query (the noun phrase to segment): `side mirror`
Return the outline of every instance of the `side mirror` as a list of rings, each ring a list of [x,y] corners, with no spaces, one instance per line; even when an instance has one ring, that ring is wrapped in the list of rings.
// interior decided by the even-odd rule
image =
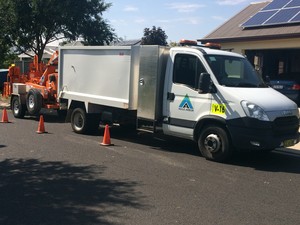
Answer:
[[[209,93],[211,90],[211,81],[212,83],[211,79],[210,74],[206,73],[201,73],[199,79],[198,83],[198,87],[199,93]]]

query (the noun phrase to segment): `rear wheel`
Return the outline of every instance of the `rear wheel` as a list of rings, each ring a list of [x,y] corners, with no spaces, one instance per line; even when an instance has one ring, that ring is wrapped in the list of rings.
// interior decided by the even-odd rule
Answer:
[[[72,128],[75,133],[83,134],[90,133],[95,133],[97,130],[99,126],[100,118],[98,115],[94,114],[87,114],[84,109],[79,108],[75,108],[77,109],[74,109],[71,115],[71,124]]]
[[[87,120],[86,113],[83,109],[79,108],[75,108],[77,109],[73,110],[71,117],[71,125],[74,132],[77,133],[82,134],[86,132],[87,128]]]
[[[15,118],[23,118],[25,114],[26,110],[26,105],[22,105],[19,97],[18,96],[14,96],[12,99],[12,103],[11,106],[13,114]]]
[[[30,89],[27,95],[26,102],[28,113],[31,115],[37,115],[40,111],[42,107],[42,96],[40,92],[38,90],[34,89]]]
[[[227,133],[225,129],[219,126],[215,125],[211,125],[203,128],[199,136],[198,142],[198,146],[201,153],[206,159],[219,162],[223,162],[227,160],[232,156],[233,150]]]

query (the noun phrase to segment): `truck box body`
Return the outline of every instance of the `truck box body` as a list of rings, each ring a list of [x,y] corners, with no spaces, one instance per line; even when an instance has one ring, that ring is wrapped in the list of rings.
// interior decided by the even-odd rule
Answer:
[[[138,104],[137,117],[140,119],[146,119],[155,121],[162,118],[162,103],[161,99],[163,98],[164,79],[165,73],[169,50],[170,49],[165,47],[159,46],[140,46],[140,64],[139,77],[138,100]]]
[[[60,59],[58,68],[59,74],[58,92],[63,94],[59,97],[103,105],[126,109],[133,110],[137,110],[137,103],[139,59],[139,49],[134,47],[61,47],[59,54]]]
[[[87,102],[87,109],[89,112],[90,104],[94,104],[130,110],[137,110],[137,117],[144,119],[155,120],[161,117],[162,107],[163,84],[165,70],[168,53],[168,48],[160,46],[107,47],[63,47],[60,49],[59,74],[59,87],[58,92],[61,92],[61,96],[63,98]]]

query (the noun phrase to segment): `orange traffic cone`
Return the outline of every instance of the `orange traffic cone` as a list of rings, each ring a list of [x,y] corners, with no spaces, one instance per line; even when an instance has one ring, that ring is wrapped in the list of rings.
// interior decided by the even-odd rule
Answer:
[[[39,134],[46,133],[44,124],[44,120],[43,115],[40,115],[39,125],[38,126],[38,130],[35,132]]]
[[[106,124],[104,133],[103,142],[100,144],[104,146],[110,146],[114,144],[111,144],[110,136],[109,127],[108,125],[107,125]]]
[[[6,108],[3,109],[1,124],[2,123],[8,123],[9,121],[8,122],[8,117]]]

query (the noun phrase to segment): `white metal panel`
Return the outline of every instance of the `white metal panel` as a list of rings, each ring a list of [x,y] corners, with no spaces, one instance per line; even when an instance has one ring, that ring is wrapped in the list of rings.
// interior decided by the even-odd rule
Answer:
[[[112,107],[122,108],[123,109],[127,109],[128,107],[128,101],[123,99],[115,98],[107,96],[92,95],[90,94],[75,92],[64,91],[61,97],[68,99],[69,99],[86,103],[86,104],[90,103],[98,105],[108,105]],[[69,104],[71,103],[70,101]]]
[[[95,96],[89,100],[97,99],[97,103],[110,106],[117,105],[122,105],[124,107],[125,102],[128,108],[130,85],[131,52],[131,47],[107,48],[109,47],[75,47],[71,48],[67,47],[60,49],[59,76],[59,91],[62,91],[61,97],[67,96],[71,99],[72,96],[85,96],[84,99],[88,100],[87,96]]]
[[[22,83],[13,83],[13,93],[18,94],[26,94],[26,85]]]

